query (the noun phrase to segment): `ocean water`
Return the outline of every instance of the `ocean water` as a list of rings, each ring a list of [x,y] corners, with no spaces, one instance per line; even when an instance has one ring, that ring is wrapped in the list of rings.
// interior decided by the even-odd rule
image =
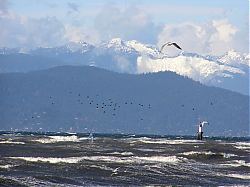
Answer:
[[[172,136],[137,135],[115,134],[93,134],[93,137],[89,137],[89,134],[59,133],[40,133],[18,132],[0,132],[0,186],[103,186],[122,186],[133,185],[137,186],[154,185],[184,185],[207,186],[249,186],[250,182],[250,163],[249,159],[250,149],[250,145],[249,138],[243,138],[207,137],[202,141],[195,140],[195,137],[189,136],[184,137]]]

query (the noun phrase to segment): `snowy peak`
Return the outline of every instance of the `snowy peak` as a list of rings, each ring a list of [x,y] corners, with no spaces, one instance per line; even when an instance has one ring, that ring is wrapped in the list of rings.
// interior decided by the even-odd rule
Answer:
[[[249,67],[250,66],[249,63],[249,54],[241,54],[233,50],[228,51],[225,55],[224,55],[217,58],[217,60],[225,64],[231,65],[237,67],[239,67],[241,65],[245,65]]]
[[[215,61],[207,59],[201,56],[192,56],[188,55],[180,55],[176,57],[166,57],[154,59],[147,57],[139,57],[137,61],[138,73],[154,72],[165,71],[170,71],[175,72],[180,75],[186,76],[194,80],[199,81],[203,83],[215,84],[220,82],[220,78],[227,78],[231,77],[232,78],[234,74],[240,74],[245,75],[244,71],[237,68],[226,65],[219,64]]]
[[[80,42],[71,42],[66,45],[67,48],[72,52],[77,52],[84,53],[89,51],[93,49],[94,47],[94,46],[90,44],[83,41],[78,41]]]
[[[159,54],[159,52],[157,48],[153,46],[147,44],[143,44],[135,40],[125,41],[124,41],[120,38],[115,38],[111,40],[102,44],[101,45],[102,48],[106,48],[112,50],[116,51],[114,52],[131,53],[136,53],[139,55],[149,55],[153,57],[158,56]]]
[[[108,44],[111,46],[116,45],[116,46],[120,45],[120,46],[124,45],[124,43],[122,39],[120,38],[114,38],[110,40]]]
[[[135,40],[130,40],[132,41],[128,41],[127,40],[126,45],[132,48],[136,51],[141,54],[147,54],[153,56],[158,56],[159,54],[159,50],[157,48],[147,44],[143,44]]]
[[[231,58],[232,59],[237,59],[241,58],[241,55],[234,50],[229,50],[225,55]]]
[[[222,87],[226,84],[225,88],[248,94],[249,76],[249,54],[242,54],[233,50],[231,50],[221,56],[203,55],[178,50],[174,55],[170,55],[171,45],[162,52],[161,54],[156,46],[141,43],[135,40],[125,41],[120,38],[115,38],[97,45],[92,45],[83,41],[75,42],[71,42],[59,47],[42,47],[31,50],[0,48],[0,55],[11,55],[25,52],[27,55],[50,58],[54,61],[56,59],[63,64],[90,65],[107,69],[113,71],[131,73],[160,72],[158,71],[171,71],[176,73],[196,80],[208,85],[212,85]],[[8,64],[0,63],[0,69],[9,72],[8,67],[11,63]],[[36,67],[32,69],[39,69],[39,66],[34,63]],[[19,62],[19,57],[15,60]],[[243,85],[240,89],[238,85]],[[19,68],[15,67],[15,71]],[[11,66],[11,71],[13,71]]]
[[[111,39],[110,41],[102,43],[102,44],[99,46],[105,50],[106,49],[108,49],[110,52],[110,50],[112,51],[113,50],[114,52],[129,53],[133,52],[133,49],[127,46],[124,41],[120,38],[113,38],[115,39]]]

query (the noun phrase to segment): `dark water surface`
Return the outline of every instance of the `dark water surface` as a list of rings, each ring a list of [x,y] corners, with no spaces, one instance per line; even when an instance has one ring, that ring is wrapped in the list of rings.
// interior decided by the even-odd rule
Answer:
[[[138,135],[119,135],[95,134],[93,139],[86,134],[51,133],[5,132],[0,132],[0,186],[95,186],[102,185],[106,186],[149,185],[180,185],[221,186],[248,186],[250,183],[250,163],[249,159],[250,147],[249,138],[236,138],[208,137],[203,141],[195,140],[195,137],[160,136]]]

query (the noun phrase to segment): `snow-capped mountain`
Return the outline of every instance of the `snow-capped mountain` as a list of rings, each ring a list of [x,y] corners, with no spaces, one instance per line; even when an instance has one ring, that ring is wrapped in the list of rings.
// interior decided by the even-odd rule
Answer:
[[[70,54],[74,53],[83,54],[90,51],[94,48],[94,46],[85,42],[81,42],[82,41],[78,42],[71,42],[63,46],[55,47],[49,47],[47,48],[41,47],[31,50],[28,52],[27,53],[34,55],[47,55],[52,56],[57,55],[55,56],[61,55]]]
[[[146,44],[143,44],[135,40],[125,41],[119,38],[115,38],[113,39],[109,40],[111,41],[104,42],[99,46],[102,48],[112,50],[119,53],[129,53],[127,54],[135,53],[139,55],[145,54],[153,57],[159,55],[159,53],[158,49],[154,46]]]
[[[71,42],[66,45],[66,48],[70,50],[72,52],[78,52],[82,54],[92,50],[94,47],[94,46],[90,44],[83,41],[79,41],[81,42]]]
[[[144,56],[138,57],[137,62],[138,72],[141,73],[149,72],[170,71],[175,72],[178,74],[188,77],[206,84],[207,83],[212,84],[221,83],[220,77],[227,78],[233,78],[234,74],[244,75],[245,72],[238,68],[233,67],[225,64],[221,64],[215,61],[207,59],[201,56],[193,56],[182,54],[178,56],[174,57],[166,57],[154,59]]]
[[[118,38],[114,38],[114,39],[109,40],[111,41],[104,42],[99,45],[99,47],[104,49],[104,50],[106,49],[116,51],[114,52],[126,53],[131,54],[129,53],[135,52],[135,50],[127,45],[126,44],[122,39]]]
[[[177,51],[177,55],[173,56],[169,56],[165,54],[160,53],[158,48],[155,46],[141,43],[135,40],[125,41],[119,38],[114,38],[109,41],[105,41],[98,45],[92,45],[85,42],[80,42],[76,43],[72,42],[60,47],[48,48],[39,48],[26,52],[27,55],[40,56],[58,61],[63,65],[67,64],[78,65],[93,65],[113,71],[128,73],[144,73],[164,71],[171,71],[183,76],[186,76],[207,85],[211,85],[229,89],[246,94],[248,94],[249,80],[249,54],[241,54],[232,50],[221,56],[202,55],[193,53]],[[8,71],[8,63],[1,63],[4,55],[8,55],[20,53],[23,50],[2,48],[0,51],[1,58],[0,59],[0,72]],[[168,47],[164,53],[168,53]],[[14,71],[18,71],[16,67]]]
[[[249,61],[249,54],[240,54],[235,51],[235,50],[231,50],[229,51],[225,54],[224,55],[217,58],[217,60],[225,64],[227,64],[231,66],[238,67],[242,67],[240,66],[244,65],[249,67],[250,66]]]

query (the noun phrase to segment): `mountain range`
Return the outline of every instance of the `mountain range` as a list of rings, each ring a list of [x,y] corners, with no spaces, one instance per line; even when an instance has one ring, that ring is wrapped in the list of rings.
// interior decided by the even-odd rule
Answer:
[[[219,88],[206,86],[187,77],[181,76],[171,71],[142,74],[136,74],[118,73],[91,66],[61,66],[48,69],[28,72],[8,73],[0,73],[0,118],[1,130],[51,131],[118,133],[126,133],[184,135],[195,135],[197,130],[197,124],[199,120],[204,120],[209,121],[209,125],[205,127],[205,135],[213,136],[245,136],[249,135],[249,96]]]
[[[175,51],[174,55],[170,54],[173,49],[169,47],[162,53],[160,53],[158,48],[152,45],[144,44],[134,40],[128,41],[124,41],[118,37],[111,40],[103,42],[97,45],[92,45],[85,42],[80,42],[76,43],[72,42],[63,46],[50,48],[22,49],[17,49],[0,48],[0,73],[15,72],[27,72],[35,70],[40,70],[58,66],[68,65],[79,66],[85,65],[94,66],[121,73],[140,74],[163,71],[169,71],[174,72],[180,75],[185,76],[209,86],[214,86],[223,88],[238,92],[249,96],[249,54],[241,54],[233,50],[228,51],[226,54],[219,56],[204,55],[188,52],[188,48],[183,51]]]

